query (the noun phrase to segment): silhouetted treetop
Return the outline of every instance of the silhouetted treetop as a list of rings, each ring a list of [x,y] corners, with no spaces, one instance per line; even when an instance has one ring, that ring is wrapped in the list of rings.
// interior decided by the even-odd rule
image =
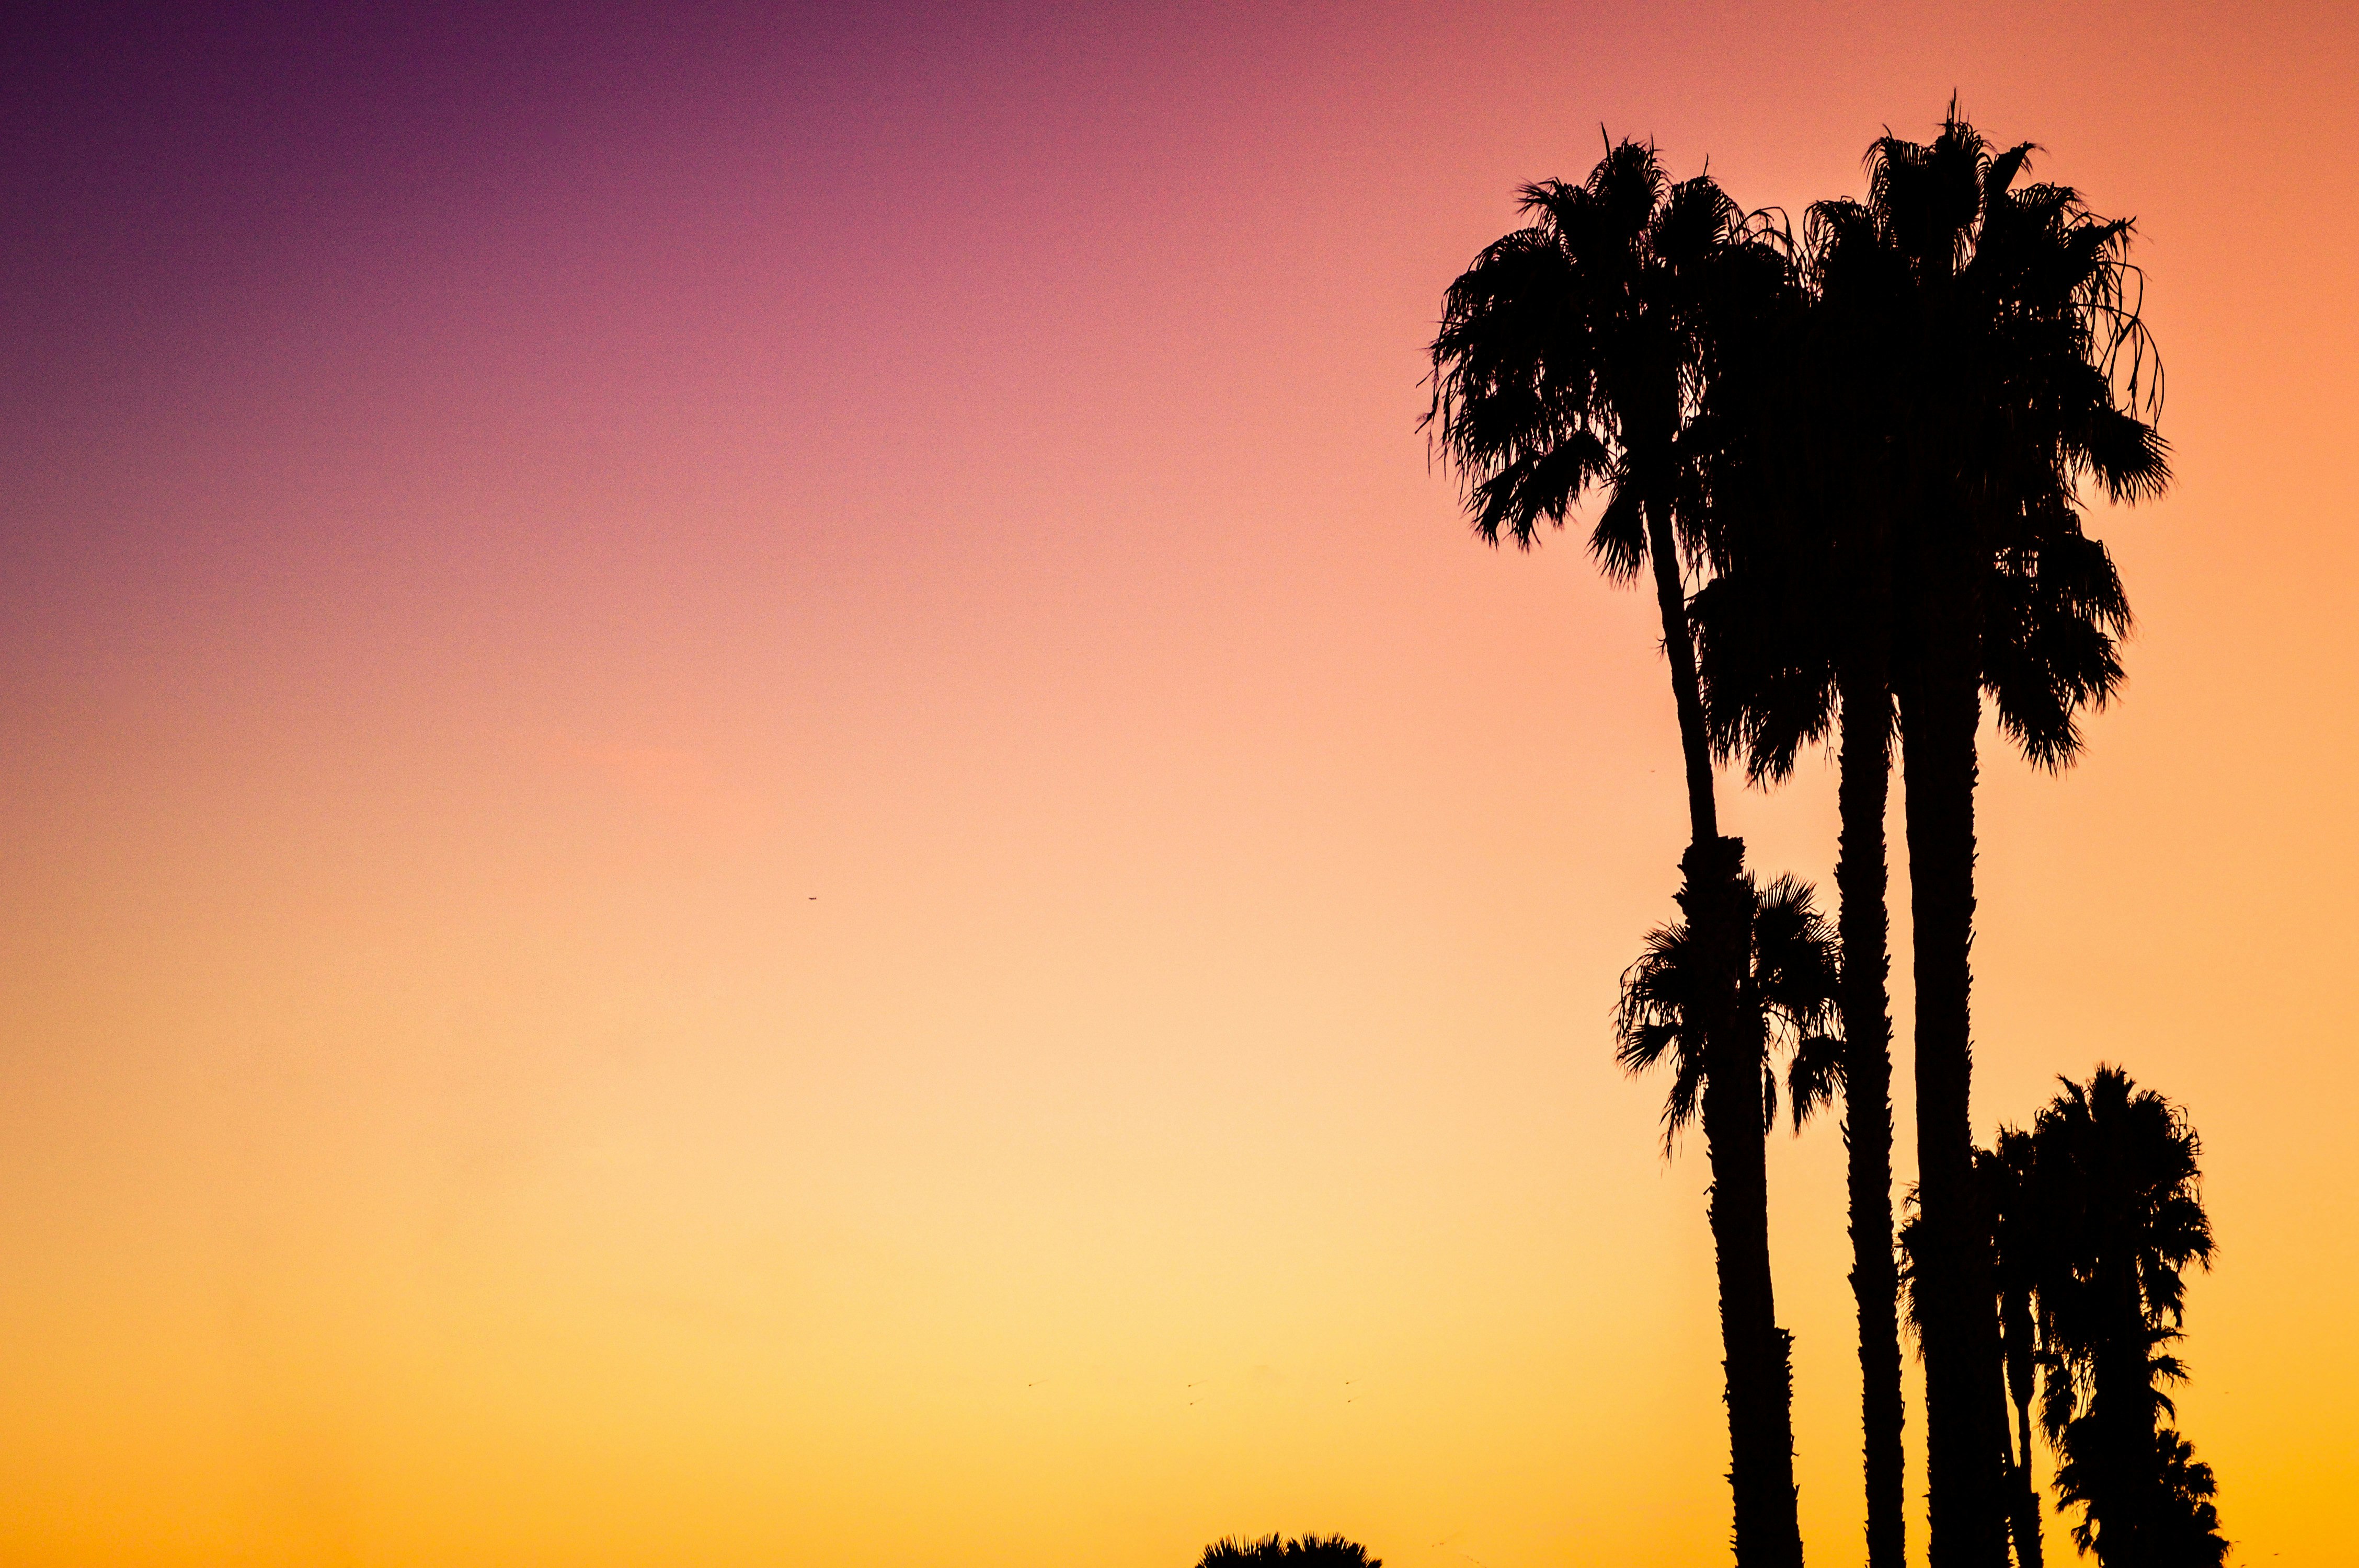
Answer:
[[[1368,1556],[1364,1547],[1339,1534],[1323,1537],[1315,1534],[1288,1541],[1276,1532],[1255,1541],[1238,1537],[1224,1538],[1207,1547],[1197,1568],[1382,1568],[1381,1560]]]

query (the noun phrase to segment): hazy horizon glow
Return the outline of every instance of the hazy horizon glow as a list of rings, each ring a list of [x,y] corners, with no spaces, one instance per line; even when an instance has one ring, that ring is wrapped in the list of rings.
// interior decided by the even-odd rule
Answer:
[[[2061,777],[1985,751],[1974,1118],[1984,1135],[2104,1060],[2187,1105],[2201,1131],[2220,1262],[2191,1292],[2181,1425],[2216,1470],[2237,1563],[2330,1557],[2354,1470],[2354,1067],[2347,1006],[2359,702],[2352,459],[2359,211],[2308,150],[2355,127],[2348,15],[2256,7],[1093,7],[1019,4],[840,15],[810,7],[120,14],[24,27],[5,96],[9,358],[0,411],[0,1556],[20,1564],[1182,1563],[1228,1531],[1343,1530],[1397,1568],[1713,1561],[1726,1546],[1725,1444],[1701,1148],[1659,1156],[1660,1085],[1621,1078],[1605,1032],[1615,978],[1669,903],[1684,827],[1671,715],[1647,599],[1600,583],[1571,535],[1525,557],[1476,545],[1414,426],[1439,295],[1536,178],[1585,173],[1605,126],[1787,211],[1858,188],[1875,134],[1928,135],[1947,100],[2139,231],[2180,481],[2160,504],[2095,514],[2139,611],[2127,693]],[[1851,1561],[1862,1519],[1839,1136],[1773,1141],[1780,1317],[1796,1333],[1802,1522],[1815,1561]],[[1815,759],[1777,795],[1723,789],[1756,866],[1829,879],[1833,774]],[[1910,1170],[1905,894],[1896,907],[1902,1177]]]

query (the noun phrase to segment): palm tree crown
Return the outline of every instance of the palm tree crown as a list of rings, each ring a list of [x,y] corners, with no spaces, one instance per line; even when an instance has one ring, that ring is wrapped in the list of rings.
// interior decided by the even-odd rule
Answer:
[[[1651,148],[1625,141],[1613,147],[1583,183],[1546,180],[1523,188],[1521,208],[1530,223],[1491,244],[1449,289],[1433,352],[1438,373],[1430,422],[1468,478],[1477,529],[1486,540],[1531,546],[1543,522],[1558,526],[1590,485],[1603,483],[1608,500],[1590,539],[1601,565],[1617,579],[1632,578],[1648,559],[1641,504],[1658,498],[1671,502],[1690,549],[1701,537],[1691,468],[1702,453],[1683,445],[1731,333],[1772,308],[1784,284],[1782,254],[1767,217],[1744,213],[1709,176],[1670,182]]]
[[[1753,896],[1747,960],[1740,979],[1735,1028],[1760,1076],[1758,1116],[1762,1131],[1774,1123],[1779,1097],[1773,1059],[1781,1048],[1788,1057],[1788,1089],[1796,1127],[1832,1098],[1840,1073],[1833,1008],[1839,972],[1835,944],[1808,884],[1786,875]],[[1642,957],[1625,972],[1617,1016],[1617,1060],[1634,1075],[1668,1063],[1673,1075],[1663,1115],[1666,1154],[1701,1111],[1711,1064],[1690,1022],[1704,1000],[1710,979],[1689,925],[1677,923],[1648,934]]]
[[[2150,499],[2169,483],[2168,449],[2147,417],[2158,410],[2160,369],[2137,311],[2128,221],[2094,218],[2071,189],[2045,183],[2015,189],[2034,148],[1991,153],[1971,127],[1953,120],[1930,147],[1886,136],[1871,151],[1871,199],[1819,202],[1810,211],[1795,293],[1756,317],[1756,335],[1775,333],[1766,374],[1723,378],[1722,398],[1743,408],[1717,422],[1719,475],[1708,546],[1720,573],[1694,604],[1713,740],[1761,783],[1785,779],[1802,748],[1832,733],[1845,643],[1890,632],[1873,601],[1936,589],[1929,531],[1973,535],[1982,684],[2006,731],[2038,765],[2060,767],[2080,751],[2079,709],[2104,705],[2123,678],[2115,647],[2131,619],[2109,552],[2081,530],[2081,487],[2092,481],[2114,502]]]
[[[1490,244],[1448,289],[1432,351],[1433,397],[1425,422],[1462,479],[1475,529],[1486,542],[1531,548],[1544,525],[1560,526],[1586,492],[1602,487],[1605,499],[1591,532],[1590,549],[1610,579],[1626,582],[1651,566],[1680,719],[1694,838],[1701,844],[1718,838],[1709,761],[1685,605],[1684,575],[1710,538],[1712,420],[1704,416],[1718,370],[1772,319],[1791,281],[1782,236],[1765,215],[1745,213],[1709,176],[1671,182],[1651,147],[1627,141],[1613,146],[1583,183],[1548,180],[1524,187],[1520,209],[1529,222]]]
[[[2086,1086],[2061,1079],[2062,1090],[2034,1123],[2035,1174],[2043,1249],[2049,1260],[2040,1280],[2042,1314],[2049,1338],[2073,1376],[2050,1384],[2047,1422],[2052,1435],[2060,1435],[2102,1355],[2115,1351],[2174,1381],[2180,1374],[2174,1358],[2153,1354],[2179,1334],[2184,1316],[2185,1271],[2190,1264],[2208,1269],[2214,1247],[2200,1189],[2200,1141],[2181,1111],[2155,1091],[2140,1088],[2118,1067],[2101,1067]]]

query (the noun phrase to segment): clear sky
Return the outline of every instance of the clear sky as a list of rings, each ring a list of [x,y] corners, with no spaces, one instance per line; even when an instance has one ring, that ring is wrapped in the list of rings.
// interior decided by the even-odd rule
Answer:
[[[90,9],[5,23],[0,509],[0,1559],[64,1564],[1180,1566],[1223,1532],[1346,1530],[1397,1568],[1710,1563],[1726,1550],[1725,1442],[1701,1148],[1661,1159],[1658,1085],[1619,1076],[1606,1032],[1615,978],[1669,903],[1685,827],[1669,702],[1647,596],[1603,586],[1571,539],[1523,557],[1473,542],[1415,426],[1438,298],[1535,178],[1586,172],[1604,126],[1762,206],[1854,192],[1875,134],[1930,135],[1947,101],[2139,229],[2180,483],[2162,503],[2098,517],[2140,615],[2127,692],[2062,778],[1986,752],[1974,1119],[1984,1135],[2104,1059],[2186,1104],[2202,1132],[2219,1266],[2192,1290],[2181,1424],[2213,1465],[2238,1562],[2327,1562],[2346,1552],[2359,1400],[2359,1070],[2350,1007],[2359,722],[2353,359],[2359,347],[2359,31],[2343,8],[2244,5],[1010,5],[744,7]],[[1838,1137],[1774,1140],[1771,1194],[1781,1317],[1796,1332],[1801,1519],[1816,1562],[1856,1561],[1862,1512]],[[1757,865],[1826,879],[1833,854],[1832,772],[1813,761],[1786,791],[1728,800]]]

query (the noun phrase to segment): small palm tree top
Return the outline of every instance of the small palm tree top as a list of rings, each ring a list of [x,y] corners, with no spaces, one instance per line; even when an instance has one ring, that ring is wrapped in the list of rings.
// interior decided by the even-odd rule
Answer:
[[[1806,882],[1786,875],[1758,892],[1748,874],[1741,881],[1752,905],[1746,963],[1740,982],[1734,1023],[1760,1068],[1763,1128],[1774,1121],[1778,1094],[1769,1059],[1779,1047],[1792,1053],[1788,1086],[1797,1127],[1833,1095],[1841,1080],[1835,1001],[1839,973],[1838,946]],[[1673,1071],[1663,1116],[1665,1154],[1699,1112],[1711,1069],[1699,1026],[1715,974],[1687,923],[1680,921],[1648,933],[1642,956],[1625,972],[1615,1019],[1618,1062],[1634,1075],[1668,1063]]]

